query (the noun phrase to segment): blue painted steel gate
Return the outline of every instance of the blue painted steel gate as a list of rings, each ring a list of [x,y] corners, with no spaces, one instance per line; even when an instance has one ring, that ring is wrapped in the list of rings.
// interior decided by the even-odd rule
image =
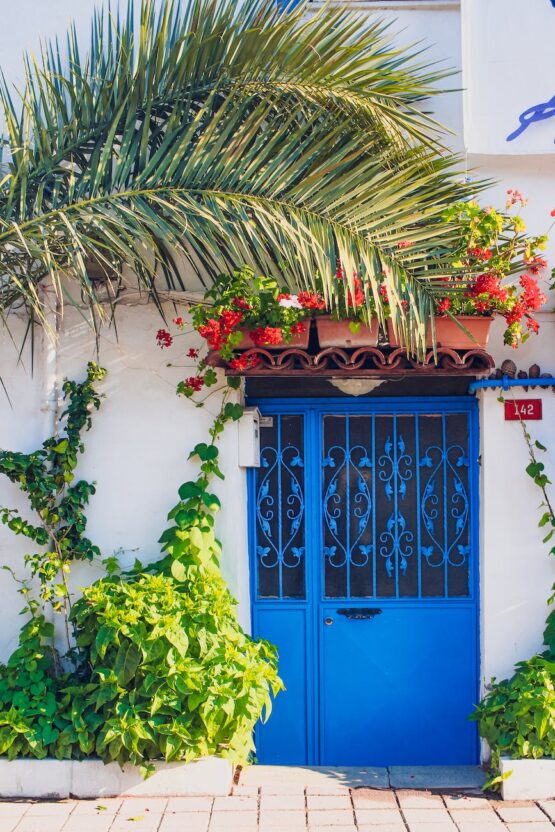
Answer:
[[[420,400],[264,400],[255,402],[267,418],[261,432],[261,467],[250,474],[251,562],[254,634],[277,644],[286,692],[278,696],[269,723],[257,727],[257,757],[260,763],[340,765],[458,764],[478,762],[477,732],[467,717],[478,697],[477,571],[477,414],[475,401],[465,398]]]

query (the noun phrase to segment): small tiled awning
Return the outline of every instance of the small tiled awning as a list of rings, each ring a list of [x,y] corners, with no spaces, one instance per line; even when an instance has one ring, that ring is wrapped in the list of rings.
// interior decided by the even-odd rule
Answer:
[[[458,350],[438,347],[436,351],[430,350],[421,362],[408,355],[403,348],[379,347],[363,347],[351,350],[342,348],[332,347],[316,352],[295,347],[275,351],[257,347],[242,352],[243,357],[256,357],[255,366],[247,369],[232,369],[215,352],[209,354],[207,361],[211,366],[223,367],[227,375],[254,377],[308,377],[335,378],[339,377],[390,379],[402,377],[429,376],[464,376],[481,377],[489,375],[494,367],[494,361],[491,355],[482,349]]]

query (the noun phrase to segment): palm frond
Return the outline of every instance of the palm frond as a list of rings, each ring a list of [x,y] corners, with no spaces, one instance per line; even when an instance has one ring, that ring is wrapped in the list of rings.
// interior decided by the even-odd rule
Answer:
[[[94,17],[89,53],[81,56],[73,29],[67,36],[67,61],[56,43],[46,48],[41,66],[28,63],[26,86],[17,100],[4,84],[0,99],[5,114],[8,167],[0,186],[0,310],[4,313],[19,299],[39,321],[47,317],[38,285],[49,274],[62,298],[65,286],[61,275],[73,275],[93,316],[98,314],[98,300],[84,260],[91,255],[108,267],[114,259],[130,265],[146,288],[156,296],[156,266],[160,264],[169,286],[186,289],[183,276],[174,266],[173,252],[186,257],[203,280],[244,261],[295,285],[310,286],[320,274],[331,304],[340,303],[333,274],[339,258],[351,282],[354,272],[364,275],[369,299],[385,280],[397,325],[414,347],[420,341],[439,281],[452,273],[450,252],[455,248],[457,229],[442,220],[445,208],[471,193],[450,156],[437,152],[437,124],[416,108],[438,76],[392,45],[387,27],[350,12],[325,8],[307,18],[305,7],[284,15],[271,0],[246,0],[241,5],[213,0],[193,0],[184,6],[168,1],[157,13],[152,0],[144,0],[138,31],[131,6],[120,20],[100,13]]]

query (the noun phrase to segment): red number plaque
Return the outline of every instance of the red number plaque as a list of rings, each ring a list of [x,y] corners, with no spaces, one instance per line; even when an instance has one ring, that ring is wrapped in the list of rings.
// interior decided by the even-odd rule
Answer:
[[[519,400],[504,401],[505,420],[542,420],[542,399],[517,399]]]

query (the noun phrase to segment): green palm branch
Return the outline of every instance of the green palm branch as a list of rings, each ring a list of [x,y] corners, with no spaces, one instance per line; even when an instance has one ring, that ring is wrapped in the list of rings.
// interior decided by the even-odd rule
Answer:
[[[456,169],[456,160],[441,149],[438,123],[418,108],[442,73],[417,63],[418,56],[394,48],[387,26],[351,12],[325,7],[308,16],[306,6],[284,13],[271,0],[166,2],[158,13],[152,0],[144,0],[137,26],[131,1],[125,16],[95,15],[88,54],[81,56],[76,31],[69,31],[64,52],[58,43],[47,46],[40,61],[27,59],[25,88],[15,96],[5,82],[0,93],[5,125],[3,178],[0,183],[0,311],[5,320],[13,306],[25,306],[31,321],[46,322],[48,303],[39,288],[47,276],[53,281],[58,300],[85,305],[95,326],[103,309],[86,269],[90,256],[108,270],[114,262],[127,264],[156,300],[162,279],[171,290],[189,288],[175,260],[185,256],[197,278],[207,285],[220,272],[245,262],[294,286],[311,288],[319,275],[331,305],[341,304],[334,275],[339,260],[351,284],[355,273],[364,276],[369,302],[384,281],[396,323],[414,348],[423,340],[423,322],[451,269],[459,231],[442,217],[447,206],[468,196],[470,189]]]

